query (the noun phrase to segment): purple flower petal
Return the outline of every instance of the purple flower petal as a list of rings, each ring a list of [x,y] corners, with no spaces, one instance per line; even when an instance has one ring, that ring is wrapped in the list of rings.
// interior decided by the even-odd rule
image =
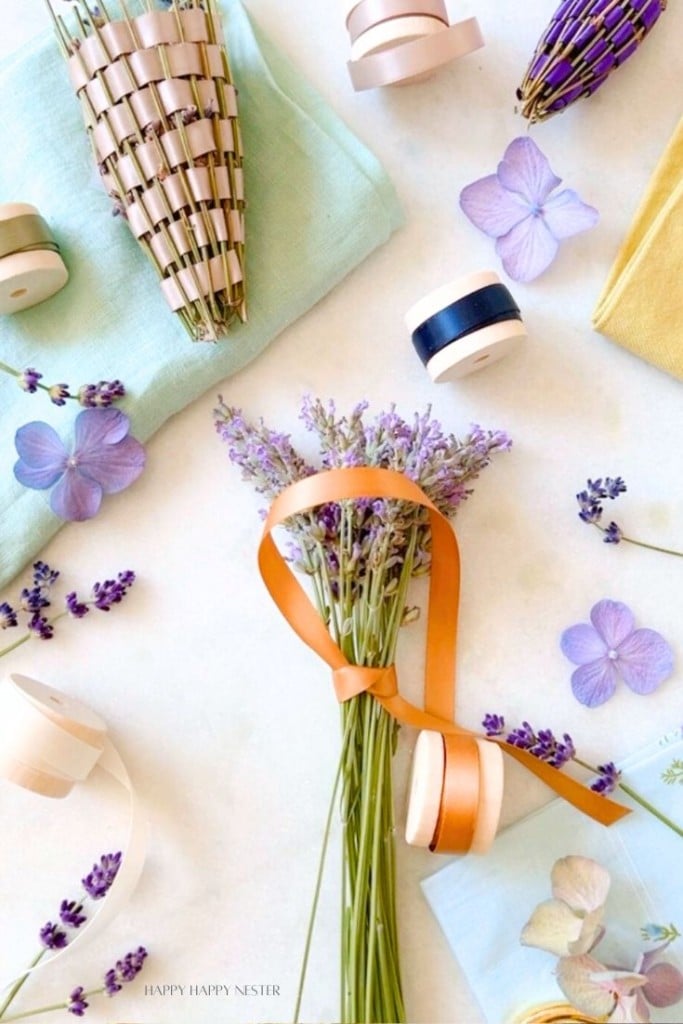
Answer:
[[[497,238],[508,233],[512,228],[529,215],[529,207],[519,195],[502,187],[496,175],[489,175],[465,187],[460,194],[460,207],[473,224],[490,237]]]
[[[593,708],[605,703],[615,692],[617,681],[617,673],[613,662],[605,657],[581,666],[575,670],[571,677],[572,692],[579,702],[588,707]]]
[[[571,627],[563,632],[560,642],[561,650],[574,665],[583,665],[603,657],[607,651],[606,645],[600,636],[592,626],[586,623],[582,623]]]
[[[650,629],[638,629],[633,632],[619,645],[616,666],[624,681],[637,694],[649,694],[671,675],[674,665],[674,656],[671,647],[659,633]]]
[[[554,196],[548,198],[543,205],[543,217],[548,228],[557,240],[561,240],[589,229],[595,226],[599,219],[599,213],[595,208],[583,202],[575,191],[566,189]]]
[[[128,436],[117,443],[106,445],[83,456],[78,452],[78,470],[97,482],[105,493],[115,493],[124,489],[135,481],[143,470],[145,463],[145,449],[135,438]]]
[[[28,487],[36,489],[45,489],[50,487],[57,481],[64,470],[66,453],[63,443],[54,429],[44,422],[34,421],[19,428],[15,435],[15,445],[20,458],[14,466],[15,476],[19,482]]]
[[[653,1007],[665,1007],[673,1005],[683,999],[683,976],[678,968],[669,963],[660,962],[655,964],[646,972],[647,982],[642,991],[643,996]]]
[[[93,517],[99,509],[103,491],[99,483],[70,467],[66,471],[51,493],[50,500],[50,505],[54,513],[63,519],[71,521],[82,521]]]
[[[599,602],[591,608],[590,617],[593,625],[604,641],[608,649],[616,650],[619,646],[635,628],[635,623],[633,615],[629,608],[621,602],[606,599]]]
[[[104,445],[113,445],[120,441],[127,435],[130,425],[128,417],[118,409],[112,408],[97,408],[83,410],[76,418],[74,429],[74,451],[79,453],[79,457],[86,457],[89,452],[94,451],[99,453]]]
[[[508,147],[498,168],[498,177],[503,188],[521,195],[531,207],[543,205],[551,191],[560,184],[562,179],[556,176],[551,169],[548,160],[531,138],[526,136],[515,139]]]
[[[501,259],[506,273],[514,280],[522,282],[532,281],[550,266],[557,252],[559,244],[546,226],[540,214],[528,217],[496,242],[496,251]]]

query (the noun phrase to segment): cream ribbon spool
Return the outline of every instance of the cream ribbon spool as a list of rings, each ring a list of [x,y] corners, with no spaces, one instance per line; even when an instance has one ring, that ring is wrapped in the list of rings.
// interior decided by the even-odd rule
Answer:
[[[426,366],[432,380],[437,383],[460,378],[499,360],[515,349],[528,336],[524,321],[511,319],[484,327],[452,342],[433,355]],[[501,283],[497,273],[490,271],[482,271],[469,274],[438,288],[414,304],[404,316],[405,324],[411,334],[432,316],[471,293],[487,286]]]
[[[435,731],[424,730],[419,733],[413,756],[405,832],[406,842],[411,845],[426,848],[431,847],[436,833],[442,799],[446,766],[446,751],[443,735]],[[482,854],[488,851],[496,835],[502,807],[504,779],[503,755],[499,747],[483,739],[477,739],[480,773],[479,781],[480,791],[476,821],[469,852]]]
[[[87,938],[93,938],[120,912],[132,893],[142,872],[148,841],[148,822],[125,765],[109,737],[103,720],[83,704],[42,683],[22,675],[14,674],[0,686],[0,776],[38,794],[55,798],[65,797],[77,783],[86,781],[96,768],[108,774],[128,792],[130,810],[128,839],[117,875],[99,909],[75,935],[65,948],[32,969],[0,983],[0,990],[8,987],[26,973],[33,973],[67,956]]]
[[[59,291],[68,281],[68,272],[50,232],[35,206],[25,203],[8,203],[0,205],[0,314],[12,314],[41,303]]]
[[[389,20],[373,26],[363,33],[352,43],[350,52],[352,62],[364,57],[390,49],[399,43],[406,43],[435,33],[444,29],[444,23],[437,18],[426,16],[407,16]]]

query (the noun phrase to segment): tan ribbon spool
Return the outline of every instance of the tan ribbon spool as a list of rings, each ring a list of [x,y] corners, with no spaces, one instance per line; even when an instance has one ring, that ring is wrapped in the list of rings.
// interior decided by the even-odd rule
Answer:
[[[0,314],[12,314],[41,303],[59,291],[68,281],[68,272],[60,254],[59,247],[53,237],[48,226],[35,206],[25,203],[8,203],[0,205]]]
[[[426,367],[431,378],[435,383],[456,380],[498,361],[517,348],[528,335],[526,326],[521,319],[511,319],[488,325],[452,342],[439,350],[429,360]],[[432,316],[473,292],[490,285],[501,284],[500,278],[494,271],[480,271],[466,275],[436,289],[414,304],[405,315],[404,319],[407,329],[411,334]]]
[[[498,746],[467,734],[445,735],[435,731],[424,730],[419,734],[413,757],[405,833],[406,840],[409,844],[441,853],[486,853],[491,846],[496,834],[502,809],[504,773],[502,752]]]
[[[484,45],[484,40],[476,18],[469,18],[419,38],[372,53],[357,60],[350,60],[347,65],[353,86],[356,91],[396,84],[405,84],[427,75],[448,62],[470,53]],[[399,23],[403,19],[397,18],[394,23]],[[386,21],[385,25],[395,24]]]
[[[359,4],[354,4],[346,19],[346,25],[352,45],[359,36],[372,27],[393,19],[415,16],[423,16],[436,18],[448,27],[448,15],[444,0],[361,0]]]
[[[128,792],[130,808],[129,834],[120,869],[99,909],[60,952],[31,969],[30,974],[68,955],[86,938],[93,938],[120,912],[137,884],[144,864],[148,838],[148,823],[124,763],[108,736],[105,722],[83,704],[44,684],[24,676],[14,674],[0,686],[0,776],[28,790],[46,797],[61,798],[69,794],[76,784],[87,780],[96,768],[101,768]],[[16,977],[0,983],[0,991],[15,983]]]

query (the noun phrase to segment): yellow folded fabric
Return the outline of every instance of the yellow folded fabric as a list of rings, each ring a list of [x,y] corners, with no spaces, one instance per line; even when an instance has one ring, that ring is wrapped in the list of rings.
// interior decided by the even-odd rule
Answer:
[[[594,311],[592,321],[595,329],[651,363],[683,380],[683,118],[674,134],[656,168],[607,279]]]

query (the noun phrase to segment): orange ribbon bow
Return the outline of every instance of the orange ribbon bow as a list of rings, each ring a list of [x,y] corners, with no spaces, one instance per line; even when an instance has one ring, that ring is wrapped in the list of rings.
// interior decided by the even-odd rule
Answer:
[[[460,562],[456,536],[448,520],[433,504],[418,485],[400,473],[387,469],[360,467],[324,471],[293,483],[274,500],[266,519],[257,559],[263,580],[277,606],[301,639],[331,667],[337,700],[344,701],[366,690],[399,722],[419,729],[434,730],[447,737],[458,737],[462,774],[457,788],[449,783],[449,802],[461,807],[451,828],[460,833],[462,850],[468,848],[476,817],[478,785],[473,784],[479,769],[474,749],[477,738],[494,742],[571,804],[602,824],[609,825],[630,813],[629,809],[587,788],[583,784],[500,737],[484,737],[455,723],[455,663],[460,574]],[[370,497],[386,498],[415,503],[428,509],[432,538],[432,553],[427,630],[424,709],[419,709],[399,695],[395,666],[375,668],[350,664],[279,551],[271,535],[274,528],[291,517],[325,503]],[[432,847],[446,846],[438,840]]]

